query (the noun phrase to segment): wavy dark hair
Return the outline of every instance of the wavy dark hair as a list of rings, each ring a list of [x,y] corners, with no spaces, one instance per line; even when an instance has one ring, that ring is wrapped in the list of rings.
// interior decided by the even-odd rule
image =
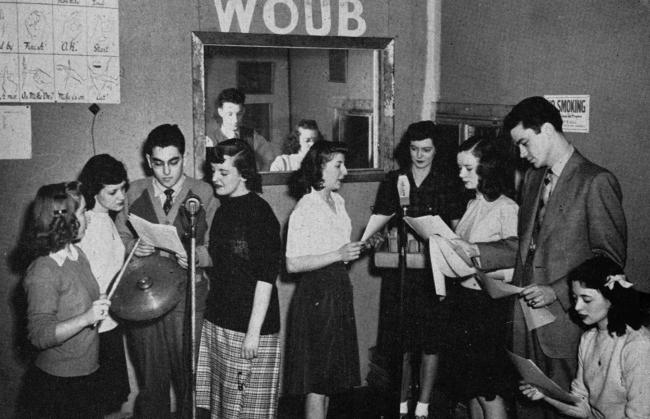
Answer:
[[[459,148],[459,152],[469,152],[479,161],[476,170],[478,177],[477,190],[489,201],[493,201],[503,194],[509,196],[513,196],[514,182],[514,168],[510,167],[507,149],[500,139],[477,136],[473,136],[462,143]]]
[[[164,148],[170,146],[175,146],[182,156],[185,152],[185,137],[177,124],[163,124],[154,128],[148,135],[143,147],[143,151],[145,155],[152,155],[153,149],[155,147],[159,147]]]
[[[633,288],[624,288],[619,283],[615,283],[612,289],[605,285],[610,275],[623,275],[623,268],[606,256],[597,256],[587,260],[569,272],[568,279],[570,287],[572,282],[578,282],[583,287],[599,291],[611,304],[607,315],[608,323],[607,327],[610,334],[621,336],[625,333],[627,324],[636,331],[640,328],[643,320],[639,300],[639,293]]]
[[[322,134],[319,129],[317,122],[315,120],[307,119],[301,119],[295,128],[287,137],[284,144],[283,149],[283,153],[288,154],[293,154],[297,153],[300,149],[300,135],[299,128],[317,131],[318,135],[315,142],[322,141],[324,138]]]
[[[410,148],[411,142],[419,141],[431,138],[435,151],[434,159],[432,163],[432,167],[436,167],[437,163],[441,160],[443,160],[442,151],[444,148],[443,142],[444,136],[444,132],[442,127],[433,123],[432,121],[427,120],[417,122],[410,124],[402,136],[394,151],[393,155],[399,166],[403,171],[410,169],[412,162],[410,154]]]
[[[562,118],[558,109],[546,99],[540,96],[534,96],[523,100],[513,107],[504,119],[503,126],[505,133],[507,134],[520,123],[524,129],[532,128],[535,133],[539,133],[542,125],[547,122],[553,125],[556,131],[561,133],[563,124]]]
[[[333,159],[336,154],[341,154],[346,155],[348,150],[346,144],[341,142],[322,141],[318,141],[309,150],[302,161],[300,168],[292,175],[289,185],[289,194],[297,199],[310,192],[311,188],[318,190],[323,190],[323,170],[326,164]]]
[[[128,188],[128,179],[126,170],[122,162],[119,161],[108,154],[99,154],[90,158],[83,168],[78,178],[81,183],[81,190],[85,199],[87,208],[92,209],[96,205],[95,197],[106,185],[116,185],[125,182],[125,188]]]
[[[239,139],[230,139],[217,144],[207,154],[207,160],[210,165],[210,170],[212,170],[211,164],[220,164],[224,162],[224,157],[228,156],[232,157],[232,164],[239,172],[242,178],[246,179],[246,186],[248,190],[253,192],[262,193],[262,184],[261,177],[257,170],[257,168],[254,151],[246,141]]]
[[[71,182],[43,185],[37,192],[30,219],[30,229],[31,248],[40,256],[61,250],[68,244],[77,240],[80,226],[75,214],[81,203],[82,195],[79,182]]]

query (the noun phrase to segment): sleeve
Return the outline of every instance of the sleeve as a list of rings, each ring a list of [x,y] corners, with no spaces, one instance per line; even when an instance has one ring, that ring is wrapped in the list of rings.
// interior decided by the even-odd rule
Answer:
[[[24,282],[28,303],[27,313],[28,323],[28,337],[31,343],[39,349],[46,349],[57,345],[55,334],[56,326],[58,322],[57,316],[58,308],[58,296],[59,292],[57,286],[58,281],[51,269],[37,261],[33,267],[28,272]]]
[[[583,380],[584,374],[583,361],[584,357],[585,337],[587,335],[582,335],[578,353],[578,367],[576,375],[571,384],[571,394],[579,398],[581,401],[575,404],[576,412],[580,411],[580,417],[589,417],[591,409],[588,401],[589,393]]]
[[[518,213],[519,207],[515,204],[510,203],[502,208],[499,215],[500,219],[500,227],[501,225],[500,237],[503,238],[516,237],[518,233],[517,231],[518,219]]]
[[[286,166],[285,155],[281,155],[276,157],[273,161],[270,166],[270,171],[274,172],[275,171],[285,171],[287,170]]]
[[[93,222],[92,217],[90,212],[87,212],[87,227],[83,237],[78,244],[78,247],[83,250],[89,262],[93,276],[97,279],[101,273],[97,261],[101,260],[101,253],[100,246],[97,245],[96,237],[99,237],[99,232]]]
[[[622,196],[619,183],[611,173],[603,172],[594,178],[590,188],[586,205],[587,211],[590,245],[593,253],[607,256],[616,262],[621,266],[625,266],[626,256],[627,232],[626,222],[621,202]]]
[[[282,254],[282,250],[280,236],[280,225],[272,210],[269,205],[264,205],[261,210],[261,215],[258,220],[254,229],[257,235],[254,239],[256,252],[251,258],[255,263],[255,275],[259,281],[274,284],[280,271],[280,263]]]
[[[385,178],[380,184],[373,209],[373,214],[390,215],[396,212],[399,207],[398,197],[396,187],[396,178],[393,172],[387,174]]]
[[[496,241],[490,242],[476,243],[479,249],[481,267],[487,270],[494,270],[498,269],[511,268],[515,266],[519,243],[518,237],[516,235]]]
[[[287,258],[309,255],[309,251],[304,244],[322,239],[319,235],[315,228],[318,223],[314,221],[313,217],[309,217],[308,211],[306,211],[305,207],[300,201],[289,218],[287,237],[286,256]]]
[[[627,393],[627,402],[625,406],[625,418],[633,419],[650,418],[650,339],[646,338],[637,340],[626,344],[621,354],[621,364],[622,381]]]

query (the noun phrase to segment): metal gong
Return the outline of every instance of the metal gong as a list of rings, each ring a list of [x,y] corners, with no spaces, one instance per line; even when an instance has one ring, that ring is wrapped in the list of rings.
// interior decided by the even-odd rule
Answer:
[[[184,294],[187,272],[183,269],[172,259],[156,255],[142,258],[134,257],[126,269],[124,275],[111,299],[111,312],[121,319],[136,321],[144,321],[154,319],[168,312],[178,304]]]

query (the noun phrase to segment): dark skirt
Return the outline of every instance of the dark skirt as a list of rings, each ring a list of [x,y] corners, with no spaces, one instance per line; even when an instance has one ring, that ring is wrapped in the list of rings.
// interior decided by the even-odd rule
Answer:
[[[480,396],[492,401],[496,395],[507,397],[514,391],[517,380],[513,369],[506,355],[505,346],[506,320],[512,300],[508,298],[500,299],[492,299],[483,291],[468,289],[455,283],[449,293],[453,314],[453,321],[449,323],[451,346],[445,362],[453,368],[453,373],[447,375],[452,379],[455,392],[460,399],[467,400]]]
[[[22,409],[18,417],[34,419],[101,419],[103,415],[98,395],[101,388],[99,384],[97,372],[84,376],[68,377],[54,376],[43,371],[35,366],[31,366],[24,378],[24,387],[21,402]]]
[[[102,389],[99,395],[105,413],[111,413],[120,410],[123,403],[126,402],[130,391],[123,338],[124,334],[121,325],[107,332],[100,333],[99,358],[100,367],[98,371],[98,376]]]
[[[359,360],[356,327],[353,306],[353,296],[351,283],[344,263],[336,263],[326,267],[302,274],[296,288],[291,304],[287,342],[286,367],[286,391],[291,394],[302,394],[313,393],[329,395],[346,391],[360,384]]]

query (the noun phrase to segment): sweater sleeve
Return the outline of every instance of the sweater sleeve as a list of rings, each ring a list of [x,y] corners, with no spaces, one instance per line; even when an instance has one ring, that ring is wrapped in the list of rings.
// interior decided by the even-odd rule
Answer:
[[[255,261],[256,276],[258,280],[274,284],[279,273],[282,254],[279,223],[270,207],[265,201],[260,210],[260,215],[255,226],[256,232],[255,244],[256,254],[252,255],[252,260]]]
[[[576,413],[580,412],[578,417],[589,417],[591,409],[588,401],[589,399],[589,392],[584,382],[584,365],[583,367],[585,346],[587,343],[585,337],[587,336],[583,334],[578,353],[578,367],[576,375],[571,384],[571,393],[579,399],[580,401],[576,403],[575,408]]]
[[[650,418],[650,339],[646,338],[644,339],[639,339],[626,344],[621,353],[621,364],[622,381],[627,393],[627,402],[625,408],[625,418],[633,419]]]
[[[31,343],[39,349],[46,349],[57,345],[55,334],[57,321],[58,301],[58,279],[50,267],[41,260],[34,261],[34,265],[29,270],[24,281],[24,284],[27,295],[28,305],[27,311],[28,323],[28,337]]]

